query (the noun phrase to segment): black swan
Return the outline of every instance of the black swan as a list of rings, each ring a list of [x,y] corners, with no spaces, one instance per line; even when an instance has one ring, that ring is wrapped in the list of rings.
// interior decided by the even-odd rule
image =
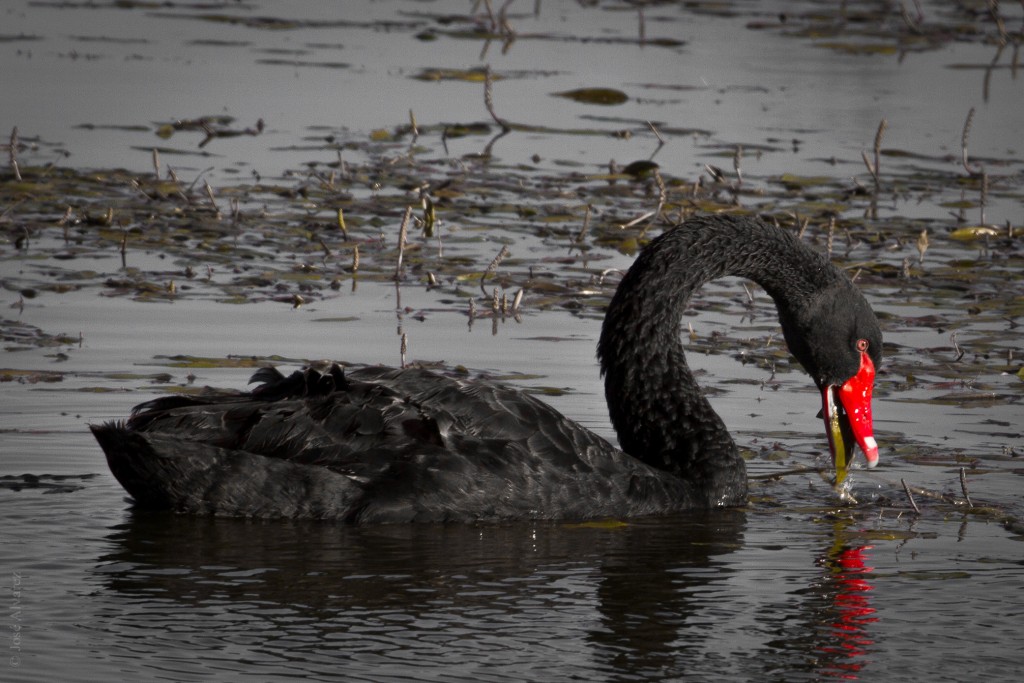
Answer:
[[[844,273],[789,232],[755,218],[715,215],[693,218],[652,240],[623,278],[607,310],[598,347],[607,401],[622,451],[530,395],[506,386],[450,377],[423,370],[374,367],[347,370],[336,364],[310,367],[286,377],[271,367],[258,370],[252,380],[262,384],[250,393],[222,391],[196,396],[167,396],[137,406],[128,421],[91,426],[114,475],[140,506],[200,514],[329,519],[356,523],[525,519],[580,519],[669,514],[690,509],[745,504],[747,488],[745,465],[724,425],[703,395],[687,366],[680,337],[680,319],[692,294],[707,281],[732,274],[757,281],[775,300],[787,345],[822,392],[825,424],[840,478],[856,441],[872,467],[879,457],[869,412],[875,365],[881,360],[881,332],[870,306]]]

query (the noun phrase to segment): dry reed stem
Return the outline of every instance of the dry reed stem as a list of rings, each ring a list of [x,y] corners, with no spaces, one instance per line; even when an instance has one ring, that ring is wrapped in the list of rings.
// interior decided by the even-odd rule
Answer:
[[[490,24],[490,30],[492,33],[496,31],[497,26],[497,22],[490,3],[490,0],[475,0],[475,1],[471,9],[471,14],[476,14],[482,2],[486,10]]]
[[[883,118],[878,127],[874,141],[874,179],[877,191],[880,186],[880,155],[882,139],[887,126],[887,120]]]
[[[993,20],[996,24],[999,35],[999,45],[1002,46],[1006,45],[1008,40],[1008,36],[1004,21],[999,11],[999,5],[998,0],[988,0],[988,10]]]
[[[71,207],[67,206],[64,214],[57,224],[63,228],[63,237],[65,244],[69,244],[69,226],[75,217]]]
[[[208,181],[204,180],[205,192],[215,213],[216,219],[221,220],[222,216],[221,212],[216,202],[213,189]]]
[[[975,112],[975,108],[971,107],[968,113],[963,127],[961,139],[962,155],[962,164],[964,168],[969,174],[974,175],[976,171],[972,169],[968,161],[968,141]]]
[[[989,175],[982,169],[981,176],[981,183],[979,204],[980,216],[980,225],[985,225],[985,211],[988,198],[989,186]]]
[[[659,142],[659,147],[665,144],[665,140],[664,139],[657,128],[653,122],[647,120],[647,124],[655,135]]]
[[[514,0],[507,0],[503,4],[499,11],[498,18],[498,28],[502,36],[507,42],[506,46],[503,51],[507,50],[507,44],[515,39],[515,32],[508,20],[507,15],[507,10]]]
[[[862,151],[861,155],[866,168],[874,181],[877,189],[878,182],[877,179],[877,173],[875,168],[869,158],[866,151]]]
[[[398,256],[394,278],[397,282],[401,275],[404,256],[404,252],[408,233],[408,227],[412,213],[412,206],[407,206],[401,223],[398,240]]]
[[[493,75],[489,64],[485,67],[484,94],[485,106],[492,118],[501,128],[503,132],[509,132],[511,129],[505,120],[499,117],[494,110],[493,99]]]
[[[810,221],[810,217],[802,218],[801,217],[798,212],[793,213],[795,225],[797,226],[797,237],[802,240],[809,225]]]
[[[950,340],[953,346],[956,353],[956,357],[954,358],[953,362],[958,362],[962,359],[965,354],[965,350],[959,346],[957,339],[959,333],[955,331],[950,335]]]
[[[19,164],[17,159],[18,141],[18,129],[15,125],[12,129],[9,142],[9,163],[12,170],[17,181],[22,181]]]
[[[905,479],[901,478],[900,481],[902,485],[910,503],[915,513],[920,514],[920,510],[917,505],[911,492],[910,488],[906,482]]]
[[[585,208],[585,213],[582,227],[570,246],[570,253],[575,246],[582,249],[582,245],[588,233],[591,215],[592,206],[588,204]]]
[[[660,215],[667,201],[667,189],[664,180],[661,175],[659,169],[654,169],[654,177],[659,189],[659,201],[655,210],[649,214],[651,219],[641,230],[639,237],[643,238],[648,230]]]
[[[739,190],[742,185],[742,177],[741,162],[743,154],[742,147],[741,145],[737,145],[733,157],[733,165],[735,173],[737,177],[737,182],[736,189]]]
[[[495,272],[498,266],[510,253],[509,249],[507,245],[503,245],[501,249],[488,266],[482,276],[480,284],[481,290],[486,297],[487,294],[484,285],[487,278]],[[495,297],[497,295],[495,289]]]
[[[969,495],[967,486],[966,473],[965,468],[961,467],[959,471],[959,477],[962,491],[969,508],[973,508],[974,506]]]
[[[337,222],[338,226],[341,231],[343,239],[347,242],[349,238],[345,221],[343,209],[340,206],[337,210]]]
[[[424,211],[422,220],[424,237],[429,238],[433,236],[435,226],[437,222],[436,207],[428,195],[423,194],[421,198],[421,204]],[[440,233],[438,237],[440,251]]]

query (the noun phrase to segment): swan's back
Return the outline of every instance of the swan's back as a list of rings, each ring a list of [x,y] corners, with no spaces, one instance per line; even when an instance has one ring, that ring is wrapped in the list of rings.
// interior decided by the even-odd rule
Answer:
[[[310,368],[287,377],[267,368],[253,378],[264,383],[252,393],[212,392],[206,395],[165,397],[139,406],[126,424],[111,423],[93,428],[116,478],[141,506],[192,513],[262,517],[307,517],[362,522],[457,521],[515,519],[578,519],[665,513],[704,505],[687,482],[637,461],[530,395],[502,385],[454,378],[421,369],[364,368],[346,372],[335,364],[324,370]]]

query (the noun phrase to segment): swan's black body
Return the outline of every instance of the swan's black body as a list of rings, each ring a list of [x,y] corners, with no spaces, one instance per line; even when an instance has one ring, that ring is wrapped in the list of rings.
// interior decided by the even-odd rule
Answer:
[[[253,377],[263,384],[251,393],[218,392],[199,397],[167,397],[138,406],[127,424],[113,423],[92,427],[114,474],[139,505],[191,513],[241,516],[326,518],[358,523],[516,519],[577,519],[668,514],[694,508],[743,504],[746,494],[745,467],[727,430],[700,392],[685,363],[678,325],[691,294],[709,279],[735,274],[758,281],[776,300],[788,346],[821,387],[850,379],[858,370],[857,341],[867,339],[876,362],[882,339],[870,307],[844,274],[789,233],[755,219],[714,216],[693,219],[653,240],[621,282],[607,313],[598,350],[612,418],[623,452],[529,395],[504,386],[447,377],[423,370],[308,368],[287,378],[268,368]]]

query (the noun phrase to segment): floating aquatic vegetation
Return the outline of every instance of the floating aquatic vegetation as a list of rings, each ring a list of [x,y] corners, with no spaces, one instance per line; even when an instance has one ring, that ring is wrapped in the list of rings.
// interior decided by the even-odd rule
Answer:
[[[552,95],[569,99],[581,103],[608,106],[618,105],[627,102],[629,98],[625,93],[617,89],[600,87],[592,87],[552,93]]]

